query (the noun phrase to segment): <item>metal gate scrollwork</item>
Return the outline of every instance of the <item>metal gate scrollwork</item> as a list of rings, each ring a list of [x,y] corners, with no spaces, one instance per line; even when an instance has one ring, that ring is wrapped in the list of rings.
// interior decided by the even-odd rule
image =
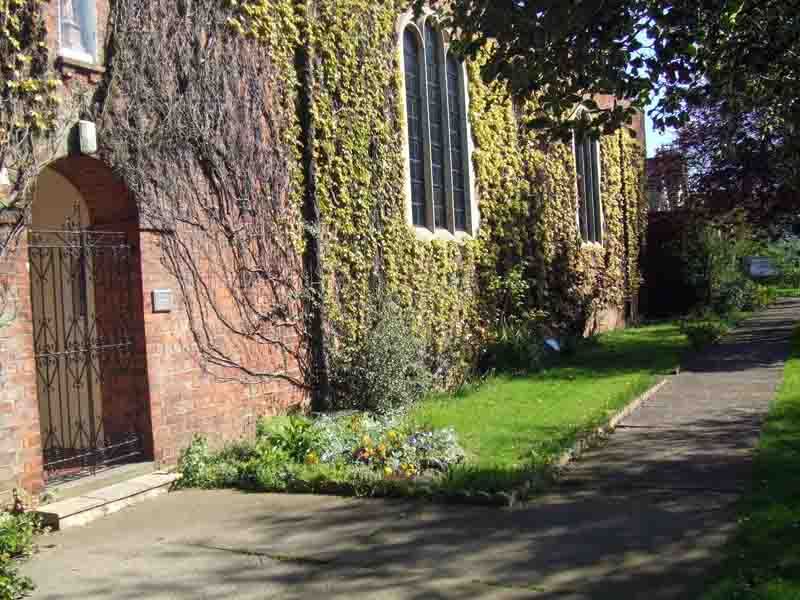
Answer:
[[[133,253],[125,233],[68,228],[63,230],[31,230],[29,236],[29,251],[33,313],[34,345],[45,474],[47,482],[94,473],[100,467],[127,461],[142,454],[143,447],[139,421],[142,399],[141,390],[135,389],[137,380],[130,372],[136,368],[135,346],[130,327],[133,316],[131,273]]]

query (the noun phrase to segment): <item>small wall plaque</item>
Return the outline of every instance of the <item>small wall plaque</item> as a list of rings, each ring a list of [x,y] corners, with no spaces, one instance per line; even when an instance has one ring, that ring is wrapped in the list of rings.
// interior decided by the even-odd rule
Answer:
[[[154,289],[152,292],[152,303],[153,313],[169,313],[174,309],[173,302],[173,292],[169,289]]]

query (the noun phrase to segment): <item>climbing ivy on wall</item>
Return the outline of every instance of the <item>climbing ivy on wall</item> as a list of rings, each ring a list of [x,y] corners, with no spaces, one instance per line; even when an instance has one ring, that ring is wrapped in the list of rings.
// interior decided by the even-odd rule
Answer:
[[[158,232],[162,261],[179,288],[189,332],[205,369],[220,378],[252,384],[278,379],[304,387],[310,380],[306,348],[310,336],[306,326],[306,289],[302,275],[303,225],[300,210],[302,176],[299,166],[299,130],[296,107],[297,83],[294,61],[300,42],[300,21],[292,0],[253,0],[249,2],[206,0],[176,3],[172,0],[118,0],[112,4],[112,45],[98,113],[101,153],[137,200],[141,226]]]
[[[58,90],[60,83],[50,69],[44,11],[48,3],[43,0],[0,0],[0,172],[4,167],[11,180],[11,186],[0,199],[0,213],[12,207],[17,209],[16,225],[0,241],[0,257],[4,254],[24,223],[26,192],[40,169],[52,155],[50,146],[44,142],[55,133],[61,100]]]
[[[217,9],[229,33],[256,41],[271,58],[265,67],[273,95],[262,118],[272,121],[281,146],[281,177],[275,181],[287,182],[289,202],[274,204],[296,214],[302,211],[302,190],[308,185],[298,164],[306,158],[312,162],[319,222],[306,223],[306,238],[317,242],[322,263],[322,294],[327,330],[341,346],[353,345],[364,332],[368,305],[384,287],[415,314],[414,327],[428,340],[434,369],[446,384],[454,384],[473,362],[483,340],[500,319],[539,319],[556,329],[580,332],[599,308],[616,306],[635,292],[639,281],[638,252],[643,230],[642,150],[625,130],[602,139],[602,191],[605,225],[603,247],[582,244],[578,233],[574,159],[570,145],[545,143],[537,133],[521,126],[536,107],[536,98],[512,99],[504,85],[481,80],[479,59],[469,65],[469,117],[476,149],[473,155],[481,225],[477,237],[459,241],[421,240],[406,222],[402,121],[405,109],[401,91],[397,20],[410,3],[405,0],[303,0],[229,0]],[[306,83],[298,75],[298,56],[308,57],[313,71],[307,101],[315,135],[303,140],[298,91]],[[133,156],[142,159],[153,145],[132,153],[133,129],[126,145],[117,145],[111,153],[120,169]],[[138,92],[124,77],[132,62],[120,71],[112,54],[113,94]],[[180,77],[193,77],[205,67],[190,61],[178,69]],[[227,164],[226,178],[233,185],[250,174]],[[141,198],[159,189],[144,182],[133,188]],[[299,252],[303,242],[296,227],[285,227]],[[112,118],[107,134],[112,136],[128,123]],[[249,201],[258,202],[265,188],[256,186]],[[163,121],[157,112],[142,121],[154,125]],[[148,115],[147,96],[140,94],[141,108]],[[199,31],[198,38],[208,45],[211,38]],[[124,102],[108,114],[123,114]],[[173,61],[177,47],[165,53]],[[157,43],[173,44],[166,36]],[[209,31],[217,32],[212,18]],[[145,0],[124,0],[123,5]]]
[[[450,362],[461,360],[453,350],[454,344],[462,344],[475,322],[474,242],[462,245],[437,241],[420,243],[405,222],[404,167],[402,151],[400,82],[397,58],[396,23],[405,3],[388,0],[376,2],[348,0],[336,3],[316,2],[316,14],[310,22],[320,74],[314,96],[319,135],[315,148],[319,180],[318,194],[322,219],[321,228],[330,322],[340,344],[345,344],[363,334],[365,308],[383,286],[405,305],[414,307],[415,327],[427,336],[439,364],[433,366],[441,373],[449,372]]]
[[[513,316],[524,319],[544,313],[554,326],[567,328],[576,323],[580,329],[595,310],[608,305],[618,306],[634,290],[626,289],[624,240],[623,205],[628,201],[633,223],[639,223],[642,207],[640,196],[642,165],[626,131],[602,140],[605,225],[603,248],[581,245],[576,219],[575,170],[571,147],[563,144],[546,145],[534,132],[521,127],[523,114],[532,112],[536,99],[515,103],[502,85],[481,80],[478,61],[469,67],[470,122],[476,147],[474,158],[481,224],[477,238],[464,242],[420,241],[405,221],[404,170],[402,155],[402,106],[396,23],[406,4],[395,0],[348,0],[336,3],[318,2],[311,26],[321,74],[315,94],[319,136],[316,146],[329,316],[345,344],[362,333],[364,309],[381,283],[415,311],[418,329],[428,337],[437,370],[457,378],[459,370],[470,364],[481,337],[497,318]],[[635,258],[627,261],[631,284],[639,280]],[[628,250],[635,257],[635,243]]]

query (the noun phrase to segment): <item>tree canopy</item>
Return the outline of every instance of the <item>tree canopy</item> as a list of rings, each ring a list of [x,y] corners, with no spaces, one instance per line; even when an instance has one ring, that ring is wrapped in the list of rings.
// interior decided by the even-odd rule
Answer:
[[[793,131],[800,117],[797,89],[800,64],[800,0],[434,0],[429,3],[459,35],[458,49],[468,56],[485,52],[484,76],[505,80],[515,94],[539,93],[542,107],[531,124],[562,138],[575,128],[587,128],[595,134],[615,130],[630,119],[634,111],[644,109],[653,97],[659,98],[652,116],[657,126],[680,126],[688,122],[693,109],[713,105],[722,111],[740,114],[769,108],[772,119]],[[597,96],[609,94],[627,101],[610,106],[597,105]],[[582,106],[593,118],[585,124],[576,108]],[[420,10],[424,0],[417,0]]]

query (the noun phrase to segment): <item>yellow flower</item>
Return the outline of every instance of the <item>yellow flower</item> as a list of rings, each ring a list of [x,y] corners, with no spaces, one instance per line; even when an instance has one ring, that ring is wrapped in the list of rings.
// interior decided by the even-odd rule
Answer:
[[[390,476],[393,472],[391,468],[387,466],[385,467],[384,468],[384,472],[385,476]]]
[[[319,463],[319,458],[315,452],[311,451],[309,451],[305,458],[305,463],[309,465],[315,465]]]

